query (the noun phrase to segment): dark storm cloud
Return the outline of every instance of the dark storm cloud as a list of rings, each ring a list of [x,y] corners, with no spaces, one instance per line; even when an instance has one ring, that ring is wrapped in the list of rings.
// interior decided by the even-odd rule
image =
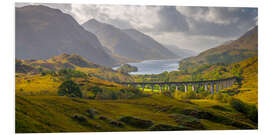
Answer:
[[[181,11],[186,17],[190,26],[191,26],[190,30],[188,34],[203,35],[207,35],[225,37],[235,37],[239,36],[245,32],[250,28],[256,25],[257,23],[257,17],[258,13],[257,8],[235,8],[229,7],[231,8],[217,7],[213,8],[209,7],[186,7],[178,9],[180,13]]]
[[[167,6],[169,7],[162,7],[159,12],[160,22],[156,27],[157,30],[165,32],[171,32],[188,31],[188,24],[186,20],[186,17],[181,14],[181,13],[176,10],[176,7],[172,6]]]

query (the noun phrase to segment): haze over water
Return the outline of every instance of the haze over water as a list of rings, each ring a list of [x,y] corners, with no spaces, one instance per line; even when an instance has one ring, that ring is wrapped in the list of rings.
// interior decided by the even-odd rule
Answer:
[[[176,71],[178,69],[178,65],[179,61],[183,58],[178,58],[176,59],[158,60],[147,60],[137,63],[126,63],[133,66],[134,66],[138,68],[138,71],[136,72],[131,72],[130,74],[134,75],[151,74],[159,74],[166,71],[170,72],[171,71]],[[120,67],[118,66],[119,67],[115,67],[112,69],[116,69]]]

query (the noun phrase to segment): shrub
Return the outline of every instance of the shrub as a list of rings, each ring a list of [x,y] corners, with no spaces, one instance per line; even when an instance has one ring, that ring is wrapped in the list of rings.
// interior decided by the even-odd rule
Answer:
[[[97,113],[97,111],[93,109],[89,108],[90,109],[87,109],[86,113],[87,111],[87,115],[88,117],[93,119],[94,117]]]
[[[117,99],[117,93],[116,95],[117,91],[107,90],[103,90],[102,93],[98,93],[95,98],[96,99],[97,99],[112,100]]]
[[[236,110],[239,112],[243,113],[247,112],[246,108],[247,110],[245,103],[244,105],[244,101],[243,103],[242,101],[238,99],[232,98],[230,101],[230,105]]]
[[[185,115],[180,113],[178,114],[174,114],[169,117],[173,118],[178,125],[181,125],[189,129],[197,129],[195,130],[201,129],[205,129],[203,125],[200,121],[200,119],[196,118],[191,115]]]
[[[100,116],[99,119],[109,123],[111,125],[116,127],[120,127],[120,128],[124,127],[124,124],[118,121],[113,120],[104,116]]]
[[[214,97],[214,99],[220,102],[225,103],[229,103],[227,102],[231,101],[231,96],[227,95],[229,94],[220,93],[216,93],[213,97]]]
[[[162,91],[162,93],[164,96],[173,97],[173,93],[170,91]]]
[[[258,123],[258,110],[256,106],[254,105],[250,105],[249,104],[248,109],[247,115],[249,119],[256,123]]]
[[[186,128],[180,125],[181,126],[175,126],[164,124],[157,124],[159,125],[155,125],[150,128],[151,131],[171,131],[182,130],[186,130],[189,128]]]
[[[204,99],[207,98],[208,95],[210,94],[209,91],[206,91],[204,90],[198,93],[198,98]]]
[[[183,92],[175,91],[174,93],[174,97],[177,99],[183,100],[188,99],[198,99],[202,96],[199,94],[198,94],[194,91]]]
[[[95,88],[94,91],[93,90],[93,89],[90,90],[94,92],[95,96],[95,99],[105,99],[109,100],[122,99],[131,99],[140,97],[145,96],[139,89],[130,87],[126,87],[128,88],[119,89],[121,90],[104,89],[100,90],[99,88]]]
[[[142,97],[144,95],[143,92],[136,88],[132,87],[129,87],[121,89],[119,95],[120,93],[120,98],[129,99],[133,98]]]
[[[121,123],[121,122],[113,120],[109,121],[109,125],[110,124],[113,126],[122,128],[123,126],[124,128],[124,124]]]
[[[148,128],[152,126],[153,124],[153,122],[149,120],[145,120],[136,118],[131,116],[122,116],[119,120],[131,126],[139,128]]]
[[[84,123],[87,122],[87,118],[84,116],[80,114],[75,113],[77,114],[75,114],[71,117],[79,122],[80,122]]]
[[[256,106],[254,105],[252,105],[245,103],[238,99],[232,98],[230,101],[230,105],[236,110],[239,112],[243,113],[244,114],[251,120],[256,123],[258,122],[258,111]]]
[[[46,72],[44,71],[42,71],[40,72],[42,76],[45,76],[46,74]]]
[[[69,68],[64,68],[66,69],[60,69],[58,72],[58,74],[63,76],[67,79],[70,79],[72,77],[84,77],[82,78],[88,77],[86,76],[88,75],[83,72],[74,70]]]
[[[95,98],[97,94],[102,92],[102,89],[96,86],[92,88],[91,89],[91,90],[94,94],[94,98]]]
[[[109,121],[110,119],[104,116],[100,116],[99,119],[105,121]]]
[[[212,108],[215,109],[223,111],[230,111],[230,110],[223,107],[219,105],[213,105]]]
[[[77,84],[71,80],[67,80],[65,81],[59,86],[58,95],[63,96],[76,97],[80,97],[80,98],[82,97],[82,93],[78,85],[79,84]]]

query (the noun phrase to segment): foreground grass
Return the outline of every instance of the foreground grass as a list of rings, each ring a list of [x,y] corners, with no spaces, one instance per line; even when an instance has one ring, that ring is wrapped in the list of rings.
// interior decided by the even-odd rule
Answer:
[[[16,96],[16,133],[29,132],[95,132],[104,131],[102,132],[111,131],[137,131],[160,130],[168,130],[172,129],[185,130],[202,130],[207,129],[211,130],[213,129],[217,130],[232,129],[255,129],[257,128],[256,124],[247,119],[244,115],[236,111],[232,108],[229,105],[210,100],[192,100],[189,102],[179,101],[156,93],[154,96],[137,99],[113,100],[91,100],[65,97],[55,96]],[[136,121],[132,123],[123,122],[119,119],[125,116],[129,116],[143,120],[147,120],[153,123],[152,127],[148,128],[144,128],[136,126]],[[217,109],[212,107],[217,105],[223,107],[226,111]],[[93,117],[89,115],[89,109],[94,111]],[[74,115],[78,116],[81,119],[74,118]],[[159,129],[160,125],[165,126]]]

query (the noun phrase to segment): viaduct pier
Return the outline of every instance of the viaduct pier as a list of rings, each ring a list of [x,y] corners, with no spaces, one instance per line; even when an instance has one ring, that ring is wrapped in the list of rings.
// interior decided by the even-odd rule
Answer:
[[[153,92],[154,91],[154,87],[157,86],[159,87],[159,92],[161,92],[165,89],[170,90],[171,86],[175,86],[175,90],[179,90],[179,87],[182,86],[183,90],[184,91],[186,92],[190,90],[190,87],[192,91],[196,91],[198,87],[199,88],[202,88],[202,86],[204,90],[207,91],[209,90],[211,94],[217,93],[219,90],[224,89],[230,87],[235,83],[236,79],[236,77],[232,77],[230,78],[215,80],[196,81],[178,82],[119,82],[119,84],[130,86],[138,87],[138,86],[142,88],[144,92],[145,87],[149,85]]]

